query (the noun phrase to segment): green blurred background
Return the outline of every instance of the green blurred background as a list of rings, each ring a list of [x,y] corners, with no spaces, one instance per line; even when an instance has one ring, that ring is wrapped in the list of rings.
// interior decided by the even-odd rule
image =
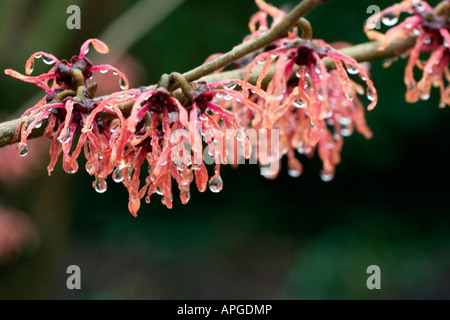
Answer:
[[[342,159],[333,181],[326,183],[319,178],[320,160],[301,157],[305,172],[298,178],[290,178],[285,165],[277,180],[270,181],[260,176],[257,165],[243,165],[237,169],[223,168],[224,190],[218,194],[193,192],[189,205],[182,205],[176,195],[173,210],[168,210],[154,197],[151,204],[143,204],[137,218],[132,217],[127,208],[127,193],[123,186],[108,180],[108,192],[97,194],[91,186],[92,179],[83,169],[73,176],[63,173],[60,162],[52,176],[47,176],[46,169],[49,159],[45,143],[41,154],[31,146],[29,157],[14,156],[0,164],[3,168],[37,158],[37,167],[14,183],[0,182],[0,207],[20,209],[30,217],[39,232],[39,244],[0,264],[0,298],[55,299],[417,299],[450,299],[450,268],[449,139],[450,111],[438,109],[439,91],[434,89],[430,100],[411,105],[404,102],[403,70],[406,61],[400,60],[387,70],[381,67],[382,62],[374,62],[371,70],[374,82],[379,91],[379,102],[374,111],[367,113],[367,121],[375,135],[370,141],[355,133],[345,140]],[[237,45],[248,32],[248,19],[257,10],[252,0],[203,1],[199,0],[164,1],[175,8],[161,12],[155,9],[148,13],[148,19],[162,20],[151,28],[135,19],[119,24],[107,41],[101,37],[112,24],[139,1],[116,0],[112,1],[0,0],[0,69],[10,68],[23,72],[26,59],[34,52],[42,50],[66,59],[78,53],[80,45],[88,38],[99,37],[112,47],[110,55],[104,57],[92,52],[87,56],[98,63],[114,54],[114,46],[130,40],[130,47],[116,65],[132,75],[132,86],[156,83],[162,73],[174,71],[184,72],[200,64],[212,53],[224,52]],[[329,42],[344,41],[355,43],[367,41],[362,29],[367,7],[374,4],[384,7],[393,2],[368,0],[331,0],[308,15],[316,37]],[[0,111],[3,119],[15,118],[43,94],[33,86],[7,76],[0,74]],[[73,264],[81,266],[82,290],[68,290],[66,286],[66,267]],[[75,3],[81,7],[81,30],[68,30],[66,7]],[[366,268],[374,264],[381,267],[381,290],[368,290]],[[136,27],[143,37],[129,39],[126,31]],[[272,0],[273,5],[289,7],[296,2],[287,0]],[[46,65],[37,63],[36,71],[45,71]],[[110,90],[118,90],[115,81]]]

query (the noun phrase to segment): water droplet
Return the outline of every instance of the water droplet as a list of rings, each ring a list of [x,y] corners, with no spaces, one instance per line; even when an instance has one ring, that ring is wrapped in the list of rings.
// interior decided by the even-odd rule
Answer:
[[[40,128],[42,125],[42,120],[38,120],[35,124],[35,128]]]
[[[78,164],[78,163],[76,160],[75,162],[71,168],[70,168],[68,173],[71,174],[73,174],[77,172],[79,167]]]
[[[55,62],[52,58],[44,56],[43,55],[42,59],[45,64],[50,65],[54,64]]]
[[[425,101],[429,99],[430,98],[430,94],[427,92],[425,92],[421,94],[420,99]]]
[[[291,168],[289,168],[288,171],[288,173],[290,176],[295,178],[300,176],[301,174],[301,172],[299,170]]]
[[[224,96],[224,98],[227,102],[228,101],[232,100],[233,97],[230,95],[228,94]]]
[[[189,201],[191,196],[190,192],[187,188],[183,187],[181,189],[185,196],[185,198],[183,202],[183,204],[185,204]]]
[[[305,108],[306,106],[306,102],[302,101],[304,100],[298,99],[293,102],[294,107],[299,108]]]
[[[122,172],[120,169],[116,168],[113,172],[112,177],[113,181],[117,183],[119,183],[123,181],[124,179]]]
[[[115,71],[113,71],[112,74],[116,76],[119,74]]]
[[[58,141],[63,144],[67,143],[70,139],[70,130],[68,127],[67,129],[63,131],[65,132],[61,132],[60,136],[58,137]]]
[[[223,85],[224,89],[227,90],[233,90],[235,89],[237,85],[236,83],[232,81],[233,82],[228,82],[228,83]]]
[[[210,180],[209,183],[209,188],[212,192],[217,193],[221,191],[223,187],[223,181],[219,174],[214,180]]]
[[[24,157],[25,156],[28,154],[28,147],[26,143],[18,143],[18,144],[16,148],[20,156]]]
[[[31,61],[30,65],[29,72],[32,73],[34,69],[34,61]]]
[[[273,59],[275,59],[279,56],[276,54],[272,54],[269,56]]]
[[[395,25],[398,21],[398,17],[395,14],[391,13],[387,12],[389,13],[384,14],[381,20],[386,26],[391,26]]]
[[[266,60],[259,60],[257,63],[260,65],[262,65],[266,63]]]
[[[219,92],[217,94],[216,92],[216,97],[220,99],[223,97],[223,94]]]
[[[347,126],[351,124],[351,118],[349,117],[340,117],[339,119],[339,123],[342,125]]]
[[[357,74],[359,73],[359,69],[355,66],[350,64],[348,65],[347,66],[347,72],[350,74]]]
[[[297,71],[295,75],[296,75],[297,78],[300,78],[301,76],[301,74]]]
[[[85,168],[88,174],[92,175],[93,173],[94,165],[91,163],[86,163]]]
[[[429,37],[424,40],[424,44],[428,45],[432,43],[432,37]]]
[[[103,69],[99,71],[101,72],[100,73],[104,74],[108,72],[108,70],[107,69]]]
[[[126,88],[126,83],[125,79],[121,77],[120,80],[120,89],[125,90]]]
[[[89,44],[84,53],[86,55],[89,51],[90,47],[89,49]]]
[[[368,99],[368,100],[373,101],[375,100],[375,93],[374,93],[372,88],[370,87],[368,87],[367,90],[366,94]]]
[[[156,189],[156,192],[157,194],[162,196],[163,194],[163,193],[158,186]]]
[[[333,173],[329,173],[321,172],[320,176],[321,178],[324,182],[328,182],[332,180],[334,178],[334,174]]]
[[[341,134],[342,136],[347,137],[351,135],[352,133],[349,129],[345,128],[342,128],[341,130]]]
[[[39,59],[43,56],[41,55],[37,55],[36,54],[35,59]]]
[[[93,181],[93,186],[96,192],[97,191],[99,193],[104,193],[107,189],[107,184],[105,179],[97,177],[96,180]]]

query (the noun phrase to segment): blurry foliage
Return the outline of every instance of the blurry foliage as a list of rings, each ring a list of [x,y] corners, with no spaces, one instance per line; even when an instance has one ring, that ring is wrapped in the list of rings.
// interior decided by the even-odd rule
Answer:
[[[51,178],[46,176],[47,156],[42,159],[42,168],[13,190],[0,185],[0,203],[29,213],[41,234],[41,248],[33,255],[0,267],[0,298],[117,298],[121,299],[160,298],[245,298],[336,299],[421,298],[450,298],[450,248],[448,186],[450,174],[447,168],[450,114],[448,109],[438,110],[438,91],[434,91],[430,100],[412,105],[404,103],[403,69],[406,63],[401,59],[386,71],[378,61],[372,64],[373,80],[379,92],[379,102],[375,110],[366,115],[375,137],[368,141],[356,134],[345,140],[342,159],[333,181],[325,183],[319,179],[320,160],[301,158],[305,167],[304,174],[295,179],[288,176],[285,169],[275,181],[269,181],[260,176],[257,165],[245,165],[235,169],[227,167],[223,170],[224,190],[218,194],[193,192],[189,204],[184,206],[176,199],[173,211],[167,210],[156,197],[142,207],[136,220],[127,211],[127,196],[123,187],[108,180],[108,192],[99,195],[91,187],[91,178],[82,169],[74,176],[63,175],[59,164]],[[143,84],[155,83],[162,73],[174,71],[184,72],[198,65],[211,53],[224,52],[238,44],[247,33],[248,18],[257,10],[253,1],[213,1],[187,0],[131,48],[130,53],[144,68]],[[135,2],[123,0],[106,1],[0,0],[0,69],[10,68],[22,71],[28,55],[39,50],[51,52],[58,57],[70,58],[84,40],[100,35],[105,27]],[[362,30],[367,8],[373,1],[330,0],[309,15],[315,36],[329,42],[344,41],[355,43],[367,41]],[[39,98],[34,87],[1,74],[0,112],[16,115]],[[65,287],[66,269],[69,264],[78,264],[82,271],[82,291],[72,292]],[[65,9],[70,4],[79,4],[82,11],[82,30],[67,30]],[[380,265],[382,273],[382,289],[371,291],[366,288],[366,268],[372,264]],[[287,1],[273,0],[273,5],[284,6]],[[392,1],[377,1],[381,8]]]

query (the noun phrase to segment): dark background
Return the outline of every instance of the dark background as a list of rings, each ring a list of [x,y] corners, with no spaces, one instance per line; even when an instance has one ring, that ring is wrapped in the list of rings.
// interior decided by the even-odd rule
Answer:
[[[401,59],[388,69],[383,69],[381,61],[373,63],[371,72],[380,96],[376,109],[367,113],[367,121],[375,135],[370,141],[357,134],[345,139],[342,159],[333,181],[326,183],[320,180],[321,163],[317,156],[312,159],[301,158],[305,171],[300,178],[291,178],[284,167],[278,178],[270,182],[260,175],[257,165],[243,165],[237,169],[223,168],[224,190],[218,194],[193,192],[189,203],[183,206],[176,195],[173,210],[167,210],[155,196],[151,204],[143,204],[136,219],[127,210],[128,197],[124,186],[108,181],[108,192],[98,195],[91,186],[93,180],[82,168],[73,176],[64,173],[59,162],[52,176],[48,178],[46,169],[49,159],[45,146],[37,167],[15,184],[0,182],[0,207],[17,208],[29,215],[39,232],[40,240],[35,248],[0,264],[0,298],[59,299],[382,299],[450,298],[450,275],[449,132],[450,114],[448,109],[438,109],[439,91],[433,88],[430,100],[412,104],[404,103],[403,71],[406,61]],[[253,1],[213,1],[187,0],[133,44],[119,67],[134,75],[134,86],[156,83],[162,73],[174,71],[184,72],[202,63],[210,54],[227,51],[239,43],[248,32],[248,19],[257,10]],[[110,24],[138,1],[116,0],[112,1],[0,0],[0,69],[10,68],[23,72],[26,59],[34,52],[42,50],[69,59],[86,39],[100,36]],[[368,5],[388,6],[390,1],[330,0],[308,15],[316,36],[328,42],[341,41],[356,43],[367,41],[362,29]],[[38,100],[43,93],[33,86],[7,76],[0,74],[0,109],[4,119],[16,117]],[[82,275],[82,290],[69,291],[66,287],[66,267],[73,264],[80,266]],[[72,3],[81,7],[81,30],[68,30],[66,9]],[[366,268],[374,264],[381,267],[381,290],[368,290]],[[112,40],[119,43],[128,36],[126,24]],[[31,148],[29,157],[13,158],[16,165],[39,153]],[[98,63],[104,57],[92,52],[87,56]],[[278,6],[295,4],[286,0],[271,0]],[[46,65],[37,62],[36,71],[45,71]],[[113,43],[107,42],[114,54]],[[0,166],[13,165],[3,161]]]

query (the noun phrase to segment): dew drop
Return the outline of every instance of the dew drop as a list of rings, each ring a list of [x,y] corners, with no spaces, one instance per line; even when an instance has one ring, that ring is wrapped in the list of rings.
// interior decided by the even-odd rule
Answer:
[[[333,173],[329,173],[321,172],[320,176],[321,178],[324,182],[328,182],[332,180],[334,178],[334,174]]]
[[[223,187],[223,181],[219,174],[214,180],[210,180],[209,183],[209,188],[212,192],[217,193],[221,191]]]
[[[272,54],[269,56],[273,59],[275,59],[279,56],[276,54]]]
[[[306,103],[302,100],[300,99],[298,99],[293,102],[294,107],[299,108],[304,108],[306,107]]]
[[[348,65],[347,66],[347,72],[350,74],[357,74],[359,73],[359,69],[355,66],[350,64]]]
[[[301,76],[301,74],[297,71],[295,75],[296,75],[297,78],[300,78]]]
[[[347,126],[351,124],[351,118],[347,117],[340,117],[339,119],[339,123],[342,125]]]
[[[262,65],[266,63],[266,60],[259,60],[257,63],[260,65]]]
[[[36,54],[35,59],[39,59],[43,56],[41,55],[37,55]]]
[[[352,132],[348,129],[346,128],[342,128],[341,131],[341,135],[345,137],[346,137],[350,136]]]
[[[124,179],[122,172],[120,169],[116,168],[113,172],[112,177],[113,181],[117,183],[119,183],[123,181]]]
[[[45,64],[50,65],[54,64],[56,62],[53,59],[45,56],[43,56],[42,59]]]
[[[96,180],[93,181],[93,186],[96,192],[100,193],[104,193],[107,189],[107,184],[105,179],[97,177]]]
[[[63,144],[67,143],[70,139],[70,129],[68,128],[63,132],[62,132],[58,138],[58,141]]]
[[[34,61],[31,61],[30,65],[29,72],[32,73],[34,69]]]
[[[391,26],[395,25],[398,21],[398,17],[395,14],[391,13],[385,13],[381,19],[381,21],[387,26]]]
[[[85,51],[84,54],[86,55],[89,51],[90,47],[89,49],[89,46],[88,46]]]
[[[224,85],[224,89],[229,90],[234,90],[236,88],[237,84],[234,82],[230,82]]]
[[[111,73],[115,76],[117,76],[119,74],[115,71],[114,71]]]
[[[38,120],[35,124],[35,128],[40,128],[42,125],[42,120]]]
[[[299,170],[291,168],[289,168],[288,171],[288,173],[290,176],[295,178],[300,176],[301,174],[301,172]]]
[[[374,93],[372,88],[370,87],[367,88],[367,93],[366,93],[368,100],[373,101],[375,100],[375,93]]]
[[[125,90],[126,88],[126,83],[125,79],[121,77],[120,80],[120,89]]]
[[[85,168],[88,174],[92,175],[93,173],[93,169],[94,167],[92,163],[86,163]]]
[[[75,161],[74,165],[70,168],[69,167],[69,172],[68,172],[69,174],[73,174],[77,172],[79,167],[78,164],[79,163]]]
[[[19,143],[16,148],[20,156],[24,157],[25,156],[28,154],[28,147],[26,143]]]
[[[216,97],[220,99],[223,98],[223,94],[219,92],[217,94],[216,92]]]
[[[101,74],[104,74],[108,72],[108,70],[107,69],[103,69],[99,71]]]
[[[233,97],[230,95],[228,94],[224,96],[224,100],[228,101],[232,100]]]

